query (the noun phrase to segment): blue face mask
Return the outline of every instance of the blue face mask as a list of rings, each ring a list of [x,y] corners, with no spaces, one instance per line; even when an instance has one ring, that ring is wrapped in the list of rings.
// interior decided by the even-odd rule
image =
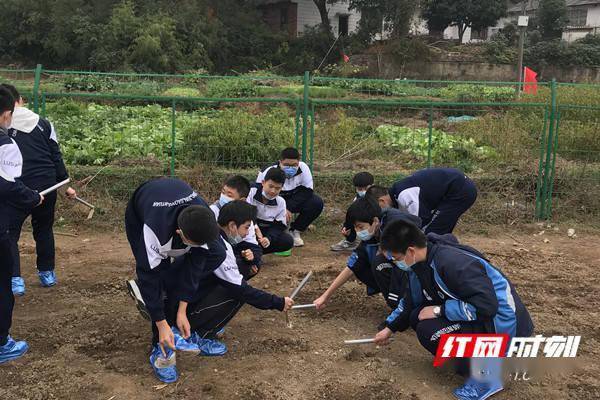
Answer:
[[[228,240],[231,245],[236,245],[242,242],[243,240],[243,238],[238,234],[234,235],[236,236],[228,236]]]
[[[366,191],[358,191],[356,192],[358,197],[361,198],[362,198],[366,195]]]
[[[221,207],[222,207],[229,203],[233,201],[233,199],[223,194],[221,194],[219,199],[219,203]]]
[[[295,176],[298,170],[298,167],[289,166],[285,166],[284,165],[283,170],[287,178],[291,178]]]
[[[405,260],[393,260],[393,258],[389,252],[386,252],[386,258],[394,263],[394,265],[403,271],[407,272],[412,270],[412,266],[415,264],[408,265]]]
[[[373,233],[370,233],[369,230],[364,230],[356,232],[358,238],[362,241],[368,241],[374,237]]]

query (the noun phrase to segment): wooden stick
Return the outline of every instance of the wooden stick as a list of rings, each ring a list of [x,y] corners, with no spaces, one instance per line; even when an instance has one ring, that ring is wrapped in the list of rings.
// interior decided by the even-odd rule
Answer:
[[[53,186],[44,190],[38,194],[45,196],[45,195],[54,191],[65,185],[66,185],[70,182],[70,178],[67,178],[67,179],[61,182],[60,182]]]
[[[345,339],[344,344],[348,345],[361,344],[365,344],[374,343],[376,339],[372,338],[368,338],[370,339],[362,339],[350,340],[346,340]]]
[[[294,290],[290,296],[290,297],[293,301],[294,298],[308,282],[311,277],[313,273],[313,271],[309,271],[307,274],[300,283]],[[292,328],[292,325],[289,319],[289,312],[285,312],[285,314],[286,324],[288,328]]]
[[[312,304],[308,304],[296,305],[292,306],[292,310],[301,309],[317,308],[316,307],[316,305],[311,303]]]

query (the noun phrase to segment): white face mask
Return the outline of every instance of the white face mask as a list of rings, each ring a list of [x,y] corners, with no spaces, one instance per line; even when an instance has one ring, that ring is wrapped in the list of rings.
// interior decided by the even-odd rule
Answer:
[[[357,197],[361,198],[365,197],[365,196],[367,192],[365,191],[358,191],[356,192],[357,196]]]
[[[272,197],[266,194],[266,193],[263,189],[262,194],[262,196],[268,200],[274,200],[277,196]]]

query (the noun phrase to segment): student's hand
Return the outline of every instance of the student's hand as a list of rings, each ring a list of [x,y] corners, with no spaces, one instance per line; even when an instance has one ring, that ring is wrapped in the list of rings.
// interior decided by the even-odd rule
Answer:
[[[350,230],[349,230],[344,227],[342,227],[341,234],[346,237],[350,234]]]
[[[71,187],[68,187],[65,192],[66,196],[70,199],[74,199],[77,195],[76,191]]]
[[[268,248],[270,245],[270,241],[267,237],[263,237],[258,240],[260,244],[263,248]]]
[[[184,339],[188,339],[191,335],[191,327],[188,319],[186,313],[179,313],[178,311],[177,315],[176,322],[178,328],[182,335]]]
[[[375,335],[375,343],[378,345],[384,345],[388,344],[389,340],[393,333],[390,329],[386,327]]]
[[[38,205],[37,203],[36,207],[41,205],[43,202],[45,198],[44,197],[42,194],[39,194],[40,199]]]
[[[250,270],[251,272],[251,276],[252,276],[256,275],[259,271],[258,267],[255,265],[253,265]]]
[[[289,297],[285,297],[284,300],[285,300],[285,304],[284,307],[283,312],[285,312],[289,311],[294,304],[294,300]]]
[[[288,210],[286,210],[286,218],[288,225],[291,222],[292,218],[292,213]]]
[[[174,335],[169,325],[166,320],[163,320],[155,322],[159,332],[159,344],[163,350],[164,354],[164,348],[170,348],[175,351]]]
[[[318,311],[324,309],[328,300],[328,297],[324,294],[320,296],[320,297],[313,301],[313,304],[315,304],[316,308]]]
[[[245,250],[244,249],[241,253],[242,257],[247,261],[252,261],[254,260],[254,256],[253,252],[249,249]]]
[[[435,306],[428,306],[423,308],[420,312],[418,317],[420,321],[430,319],[432,319],[439,318],[435,315],[434,310]]]

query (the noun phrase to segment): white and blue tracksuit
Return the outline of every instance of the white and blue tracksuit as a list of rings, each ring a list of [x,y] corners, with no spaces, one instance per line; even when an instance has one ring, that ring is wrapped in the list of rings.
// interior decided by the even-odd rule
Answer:
[[[324,206],[323,200],[314,192],[314,184],[311,171],[307,164],[301,161],[298,169],[296,173],[293,177],[287,177],[280,195],[286,202],[287,209],[292,213],[298,213],[297,217],[290,225],[290,230],[296,230],[302,232],[306,231],[310,224],[319,217],[323,210]],[[262,185],[265,176],[269,169],[278,167],[280,163],[276,163],[259,172],[256,182],[258,186]]]
[[[389,194],[395,207],[408,212],[421,218],[424,232],[442,234],[451,233],[455,227],[461,215],[465,213],[475,202],[477,197],[477,190],[475,184],[461,171],[451,168],[430,168],[421,170],[395,183],[389,190]]]
[[[505,333],[513,337],[531,336],[533,329],[533,323],[527,310],[510,281],[480,253],[475,249],[459,244],[456,238],[450,234],[444,235],[428,234],[427,260],[414,265],[409,273],[409,289],[394,311],[387,317],[386,324],[392,331],[403,331],[412,325],[422,345],[435,355],[441,334],[446,333]],[[426,306],[441,306],[442,317],[419,321],[418,316],[421,309]]]
[[[53,126],[50,122],[24,107],[16,107],[13,116],[12,124],[9,130],[9,136],[17,143],[23,158],[23,168],[20,180],[28,187],[37,191],[41,191],[63,181],[69,177],[59,147],[57,134]],[[55,245],[53,231],[55,208],[57,197],[56,191],[46,195],[43,204],[31,210],[21,210],[11,214],[10,227],[10,235],[12,240],[11,253],[13,260],[13,277],[20,276],[20,261],[18,244],[22,226],[27,217],[31,214],[31,219],[33,235],[36,245],[36,251],[37,257],[36,264],[38,271],[52,271],[55,267]]]
[[[19,147],[8,135],[8,132],[0,126],[0,258],[0,346],[6,344],[12,320],[12,313],[14,305],[14,300],[11,283],[14,259],[10,256],[11,252],[11,241],[9,233],[10,216],[22,210],[31,210],[40,202],[40,195],[26,186],[23,182],[18,179],[21,175],[23,160]]]

